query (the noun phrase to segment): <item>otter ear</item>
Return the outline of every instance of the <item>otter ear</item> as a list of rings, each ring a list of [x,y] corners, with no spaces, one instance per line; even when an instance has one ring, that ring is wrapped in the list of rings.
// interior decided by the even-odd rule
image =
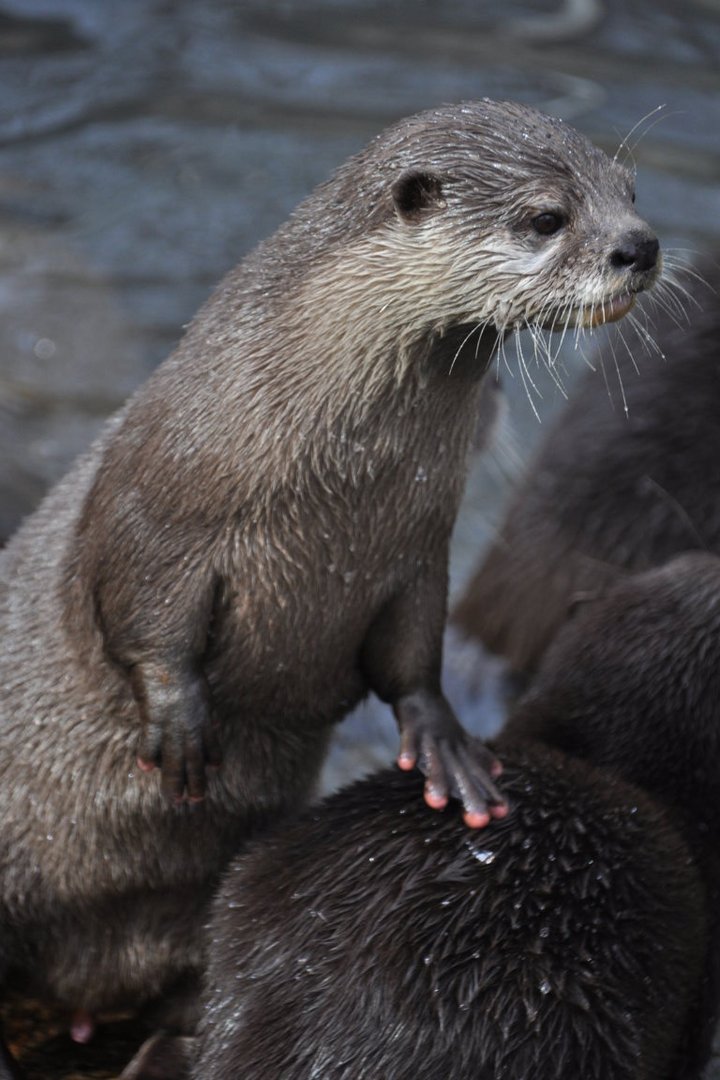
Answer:
[[[432,172],[415,169],[409,169],[402,173],[394,182],[391,189],[395,208],[400,218],[410,222],[418,222],[429,212],[443,208],[446,204],[442,194],[442,184],[440,178]]]

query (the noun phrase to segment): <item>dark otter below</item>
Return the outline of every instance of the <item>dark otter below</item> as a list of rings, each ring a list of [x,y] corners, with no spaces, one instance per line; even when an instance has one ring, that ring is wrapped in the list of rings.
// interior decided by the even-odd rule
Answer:
[[[417,801],[420,778],[380,773],[332,797],[294,825],[276,831],[234,862],[214,904],[205,1015],[197,1080],[264,1080],[269,1076],[292,1080],[469,1080],[698,1080],[707,1057],[718,1000],[720,825],[720,559],[698,553],[620,583],[605,598],[583,605],[547,653],[534,689],[520,705],[494,747],[504,762],[503,782],[512,812],[479,835],[467,832],[454,815],[433,815]]]
[[[446,604],[448,542],[460,498],[481,379],[500,337],[526,323],[589,324],[620,316],[657,275],[657,240],[633,210],[632,176],[570,128],[523,106],[485,101],[431,111],[395,125],[345,164],[225,280],[191,325],[178,349],[108,425],[102,437],[20,530],[1,557],[0,768],[4,796],[0,818],[0,977],[13,970],[33,978],[35,991],[87,1012],[158,996],[201,964],[200,927],[216,877],[242,842],[266,822],[296,811],[312,790],[332,727],[370,688],[395,708],[401,732],[401,765],[423,764],[428,802],[442,807],[452,791],[462,795],[466,821],[478,827],[505,809],[491,779],[494,757],[465,735],[440,690],[441,643]],[[205,765],[223,762],[207,779]]]
[[[507,657],[514,671],[532,671],[567,614],[575,596],[599,590],[623,572],[645,570],[689,549],[720,552],[720,302],[720,267],[708,258],[697,267],[705,283],[693,273],[682,279],[692,298],[687,304],[687,320],[677,317],[677,310],[660,310],[650,329],[664,356],[649,354],[642,332],[624,332],[630,351],[619,343],[600,354],[612,399],[599,372],[589,371],[553,426],[508,511],[494,543],[471,578],[450,619],[464,636],[478,639],[492,651]],[[618,377],[622,380],[628,415],[622,407]]]

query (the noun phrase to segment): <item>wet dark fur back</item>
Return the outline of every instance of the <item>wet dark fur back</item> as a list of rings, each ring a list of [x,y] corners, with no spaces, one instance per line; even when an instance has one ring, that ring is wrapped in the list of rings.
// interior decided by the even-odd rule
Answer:
[[[202,1052],[194,1075],[205,1080],[244,1078],[391,1080],[528,1080],[697,1080],[702,1072],[717,1011],[720,818],[720,560],[695,554],[617,586],[607,597],[582,607],[547,655],[534,688],[519,706],[495,747],[505,766],[503,783],[511,804],[511,816],[474,835],[451,815],[435,816],[416,799],[420,779],[391,773],[374,776],[333,797],[297,824],[276,833],[233,865],[215,903]]]
[[[717,419],[720,412],[720,267],[708,258],[698,267],[708,285],[686,274],[681,279],[696,301],[686,300],[687,320],[661,310],[654,311],[649,329],[666,358],[648,352],[642,334],[623,328],[632,356],[619,341],[614,347],[619,368],[607,346],[597,362],[604,367],[606,379],[597,371],[586,373],[569,406],[558,417],[510,508],[496,540],[471,579],[450,618],[460,631],[506,657],[517,672],[533,669],[568,612],[575,595],[598,590],[622,572],[648,569],[683,551],[696,549],[720,552],[720,440]],[[618,377],[622,380],[628,411],[625,416]]]
[[[514,808],[510,817],[477,838],[448,816],[440,818],[419,803],[419,779],[383,773],[345,792],[232,871],[215,907],[205,1045],[196,1076],[209,1080],[324,1077],[330,1080],[414,1080],[524,1080],[535,1075],[546,1080],[673,1080],[678,1029],[690,1006],[688,987],[699,979],[703,894],[670,821],[638,791],[606,780],[546,749],[499,743],[506,766],[503,783]]]

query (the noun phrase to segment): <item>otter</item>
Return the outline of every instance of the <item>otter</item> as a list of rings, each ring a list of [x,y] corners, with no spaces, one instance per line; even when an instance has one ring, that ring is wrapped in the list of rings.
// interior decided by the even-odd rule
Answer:
[[[640,327],[626,335],[628,349],[616,346],[599,355],[598,363],[607,369],[609,394],[596,371],[588,371],[550,431],[509,508],[496,539],[472,575],[450,618],[459,636],[480,641],[486,648],[507,658],[515,673],[532,673],[576,597],[602,589],[621,573],[645,570],[687,550],[700,549],[720,554],[720,446],[717,418],[720,413],[720,370],[718,366],[720,267],[708,257],[683,276],[683,289],[688,295],[688,312],[684,319],[676,306],[661,308],[650,329],[662,356],[648,351],[646,332]],[[627,404],[625,413],[618,378]]]
[[[635,212],[632,175],[565,124],[522,105],[485,101],[429,111],[396,124],[342,166],[222,282],[172,355],[109,423],[99,439],[12,539],[2,557],[0,770],[3,788],[0,969],[35,976],[33,989],[78,1010],[78,1030],[87,1033],[87,1012],[162,995],[202,965],[201,927],[216,878],[242,843],[273,819],[292,816],[311,795],[333,725],[370,689],[394,707],[401,734],[399,765],[426,771],[425,799],[438,809],[460,794],[467,825],[480,828],[506,812],[493,754],[466,736],[440,689],[441,643],[446,606],[448,542],[460,499],[482,377],[501,338],[522,325],[592,325],[622,316],[661,271],[657,238]]]
[[[266,1078],[340,1080],[468,1080],[689,1080],[700,1077],[708,1052],[718,1001],[720,842],[720,558],[696,553],[618,583],[602,597],[582,605],[550,646],[534,684],[493,746],[504,763],[503,784],[512,811],[481,834],[469,833],[453,814],[434,815],[418,801],[419,775],[376,774],[329,798],[298,821],[255,842],[233,862],[213,905],[205,1009],[194,1076],[203,1080],[262,1080]]]

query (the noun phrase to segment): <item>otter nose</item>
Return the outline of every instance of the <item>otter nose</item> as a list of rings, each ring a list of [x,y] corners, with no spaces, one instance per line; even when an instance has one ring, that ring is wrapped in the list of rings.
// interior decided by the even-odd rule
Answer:
[[[656,237],[641,233],[629,233],[617,246],[610,256],[611,265],[618,269],[627,267],[639,272],[651,270],[656,264],[659,248],[659,243]]]

